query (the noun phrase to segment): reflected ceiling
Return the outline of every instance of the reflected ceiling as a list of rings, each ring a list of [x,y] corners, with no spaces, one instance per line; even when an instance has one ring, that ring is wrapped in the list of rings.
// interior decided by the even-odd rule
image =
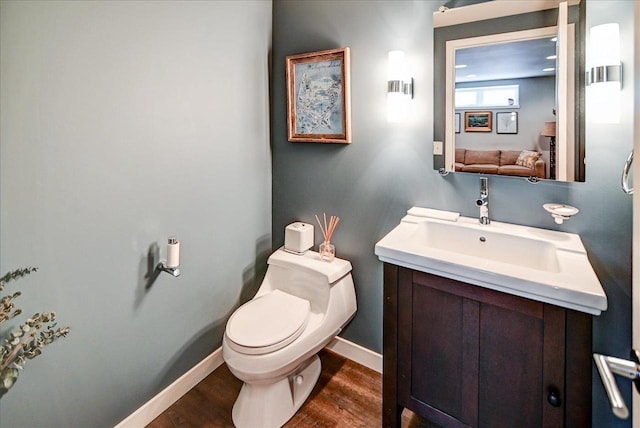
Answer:
[[[456,82],[466,82],[549,76],[555,76],[555,52],[556,46],[555,42],[548,38],[538,39],[460,49],[456,50],[456,67],[465,64],[465,68],[456,68]]]

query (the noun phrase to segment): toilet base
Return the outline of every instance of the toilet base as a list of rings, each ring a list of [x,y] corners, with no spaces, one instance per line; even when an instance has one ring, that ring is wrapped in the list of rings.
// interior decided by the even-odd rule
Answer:
[[[302,364],[291,374],[275,383],[263,384],[254,384],[244,383],[232,411],[233,422],[237,428],[253,428],[257,427],[268,428],[278,428],[285,424],[299,409],[310,394],[318,379],[321,371],[321,364],[319,356],[315,355]]]

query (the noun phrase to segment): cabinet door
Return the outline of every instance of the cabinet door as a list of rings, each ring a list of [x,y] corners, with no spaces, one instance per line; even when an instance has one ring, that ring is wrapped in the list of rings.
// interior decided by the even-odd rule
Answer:
[[[403,404],[442,426],[500,427],[563,427],[564,355],[564,310],[553,306],[415,271],[409,283],[399,285],[399,323],[398,370],[400,377],[399,395]],[[558,408],[549,404],[548,398],[550,394],[558,398]]]
[[[481,304],[480,321],[479,402],[480,409],[479,426],[495,427],[503,425],[504,421],[512,421],[514,427],[541,427],[542,417],[542,398],[543,324],[542,319],[488,304]]]
[[[477,427],[478,406],[478,331],[477,322],[478,304],[465,298],[429,287],[415,285],[400,290],[401,297],[407,290],[411,295],[407,312],[406,323],[401,323],[400,331],[410,332],[411,347],[400,347],[399,369],[401,379],[410,379],[401,391],[408,406],[432,421],[443,426]]]

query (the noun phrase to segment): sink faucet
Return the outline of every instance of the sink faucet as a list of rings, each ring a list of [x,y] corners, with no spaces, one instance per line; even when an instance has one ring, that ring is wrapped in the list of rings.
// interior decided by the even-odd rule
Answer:
[[[479,223],[486,225],[490,223],[489,214],[488,199],[489,195],[488,188],[488,178],[484,177],[480,177],[480,197],[476,200],[476,204],[480,209]]]

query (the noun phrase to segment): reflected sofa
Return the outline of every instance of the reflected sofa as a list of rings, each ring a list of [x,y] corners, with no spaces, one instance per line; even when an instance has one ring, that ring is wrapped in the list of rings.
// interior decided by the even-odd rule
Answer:
[[[546,169],[545,162],[540,158],[541,154],[539,152],[526,150],[483,150],[455,149],[455,171],[528,177],[532,176],[543,179],[546,178]]]

